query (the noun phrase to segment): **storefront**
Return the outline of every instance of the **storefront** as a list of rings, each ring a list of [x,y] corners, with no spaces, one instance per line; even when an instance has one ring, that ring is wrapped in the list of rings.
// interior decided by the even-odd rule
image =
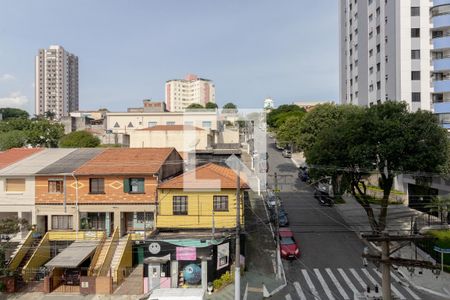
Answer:
[[[215,239],[196,239],[182,238],[176,239],[158,239],[147,241],[141,246],[144,248],[144,292],[148,292],[160,288],[175,288],[182,287],[206,289],[208,283],[219,277],[225,272],[230,270],[232,248],[234,245],[229,238]]]

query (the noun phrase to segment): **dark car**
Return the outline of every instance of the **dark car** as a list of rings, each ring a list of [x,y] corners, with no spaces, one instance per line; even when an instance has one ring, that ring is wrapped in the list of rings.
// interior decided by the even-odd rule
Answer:
[[[70,285],[79,285],[80,283],[80,271],[77,269],[65,269],[61,279],[63,283],[63,284]]]
[[[300,257],[300,253],[298,245],[296,240],[295,240],[293,232],[288,228],[280,228],[279,230],[280,246],[280,252],[281,258],[286,259],[296,259]]]
[[[318,200],[319,204],[323,206],[333,206],[334,204],[334,200],[327,192],[319,190],[320,189],[315,189],[314,193],[314,197]]]
[[[288,215],[284,209],[284,208],[281,207],[279,210],[278,217],[279,226],[282,227],[290,226],[289,225],[289,220],[287,215]],[[272,208],[270,211],[270,218],[271,222],[275,222],[276,220],[276,213],[275,208]]]

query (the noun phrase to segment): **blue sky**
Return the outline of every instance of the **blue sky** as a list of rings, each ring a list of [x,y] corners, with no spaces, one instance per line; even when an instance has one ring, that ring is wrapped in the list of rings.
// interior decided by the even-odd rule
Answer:
[[[34,58],[39,48],[45,48],[52,44],[59,44],[79,57],[80,109],[94,109],[106,107],[113,111],[122,111],[129,107],[140,106],[143,98],[164,99],[164,84],[166,80],[183,77],[189,72],[213,80],[216,86],[216,100],[220,106],[230,101],[247,108],[261,107],[265,97],[271,96],[277,105],[298,100],[338,100],[338,21],[337,0],[310,1],[298,0],[269,1],[265,0],[177,0],[135,0],[131,1],[105,0],[44,0],[34,1],[0,0],[0,107],[15,105],[34,112]]]

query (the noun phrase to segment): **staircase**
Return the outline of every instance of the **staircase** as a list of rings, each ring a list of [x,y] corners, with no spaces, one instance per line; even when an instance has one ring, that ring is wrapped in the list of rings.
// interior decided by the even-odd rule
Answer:
[[[33,238],[33,239],[30,246],[21,262],[20,263],[16,270],[20,272],[31,257],[37,248],[41,240],[41,238]]]
[[[121,238],[120,237],[116,250],[112,259],[111,266],[113,277],[113,282],[118,283],[124,278],[123,271],[124,268],[129,268],[132,266],[131,255],[131,235],[127,235]]]
[[[93,276],[98,276],[105,259],[108,252],[109,247],[111,243],[112,238],[108,238],[102,243],[100,252],[95,262],[95,264],[93,267],[92,272]]]

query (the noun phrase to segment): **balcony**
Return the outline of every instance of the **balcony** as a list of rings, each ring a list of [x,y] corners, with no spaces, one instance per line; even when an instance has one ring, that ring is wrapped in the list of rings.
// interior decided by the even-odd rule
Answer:
[[[444,102],[440,103],[434,103],[433,106],[433,112],[436,114],[449,114],[450,112],[450,102]]]
[[[450,27],[450,14],[442,14],[444,15],[439,15],[432,18],[433,26],[435,28],[437,28]]]
[[[450,48],[450,36],[446,36],[442,37],[433,39],[433,44],[434,50],[445,49],[446,49]]]
[[[436,6],[447,4],[450,4],[450,0],[433,0],[433,4],[434,8]]]
[[[450,80],[443,80],[439,81],[434,81],[433,85],[434,87],[434,93],[441,93],[450,92]]]
[[[450,57],[446,57],[448,58],[438,59],[433,60],[433,64],[434,70],[435,72],[442,71],[446,71],[450,70]]]

